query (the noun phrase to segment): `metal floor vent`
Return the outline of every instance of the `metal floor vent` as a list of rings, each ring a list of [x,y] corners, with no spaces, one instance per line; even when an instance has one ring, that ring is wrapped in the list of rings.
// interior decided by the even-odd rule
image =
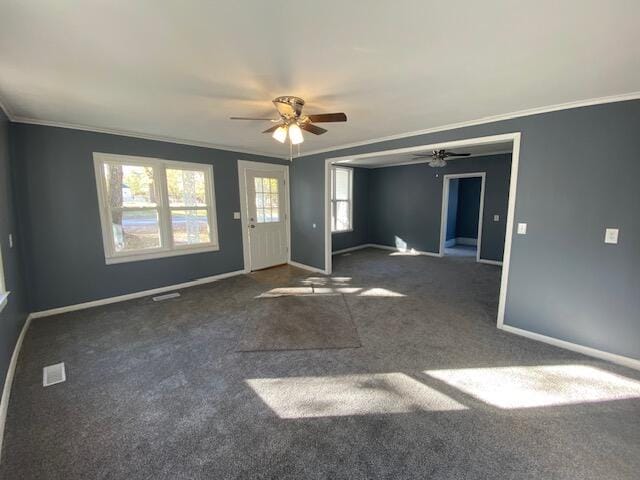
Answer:
[[[43,370],[43,385],[44,387],[52,385],[66,381],[66,376],[64,362],[44,367]]]
[[[153,301],[156,302],[162,301],[174,298],[180,297],[180,293],[176,292],[166,294],[153,297],[152,298]]]

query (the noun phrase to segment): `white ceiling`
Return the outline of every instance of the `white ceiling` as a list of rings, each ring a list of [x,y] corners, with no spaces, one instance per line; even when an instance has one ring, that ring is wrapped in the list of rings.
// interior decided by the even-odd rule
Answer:
[[[51,122],[166,137],[282,156],[289,149],[259,132],[270,125],[259,122],[232,122],[228,116],[271,115],[270,99],[281,94],[299,95],[308,101],[307,113],[345,111],[350,119],[346,124],[325,124],[330,131],[319,138],[307,134],[302,153],[543,106],[640,91],[640,2],[619,0],[455,1],[410,0],[387,2],[328,0],[319,2],[269,0],[213,2],[209,1],[106,0],[64,1],[3,0],[0,6],[0,98],[13,119]]]
[[[373,168],[411,164],[414,163],[426,163],[430,160],[426,158],[421,159],[414,156],[418,154],[431,154],[433,149],[424,149],[409,152],[385,154],[382,152],[378,152],[367,155],[358,155],[352,158],[347,158],[334,163],[358,167]],[[505,142],[471,146],[446,148],[446,150],[456,153],[469,153],[470,157],[461,157],[465,158],[491,155],[494,154],[511,152],[513,148],[513,142]],[[449,162],[457,160],[457,158],[446,159]]]

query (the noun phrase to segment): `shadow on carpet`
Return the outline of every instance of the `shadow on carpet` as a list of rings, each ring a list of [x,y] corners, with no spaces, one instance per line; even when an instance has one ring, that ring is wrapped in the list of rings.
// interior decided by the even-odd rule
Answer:
[[[247,320],[237,352],[291,350],[359,348],[361,344],[358,333],[343,295],[316,295],[297,292],[283,292],[281,294],[259,297],[253,300],[247,307]]]

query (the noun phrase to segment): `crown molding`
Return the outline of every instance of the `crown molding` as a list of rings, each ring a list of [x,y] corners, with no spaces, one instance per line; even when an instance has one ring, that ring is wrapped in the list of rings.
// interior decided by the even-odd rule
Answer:
[[[362,146],[416,136],[496,122],[557,111],[640,99],[640,91],[629,93],[588,99],[517,111],[505,114],[484,117],[474,120],[455,123],[419,130],[324,148],[302,153],[296,158],[301,158],[318,154]],[[35,119],[14,115],[4,102],[0,98],[0,106],[11,122],[63,128],[116,135],[199,147],[216,149],[280,159],[289,159],[289,155],[278,155],[269,153],[238,148],[226,145],[219,145],[207,142],[195,141],[160,135],[146,134],[130,131]]]
[[[455,123],[415,131],[398,134],[331,147],[309,151],[301,154],[301,158],[318,154],[330,152],[394,140],[456,129],[508,120],[521,117],[529,116],[558,111],[603,104],[621,102],[640,99],[640,91],[624,94],[602,97],[564,103],[543,107],[539,107],[498,115],[484,117],[474,120]]]
[[[288,156],[280,155],[276,155],[264,152],[233,147],[228,145],[221,145],[205,142],[182,139],[168,136],[148,134],[125,130],[88,126],[61,122],[41,120],[24,117],[7,115],[12,122],[26,124],[45,126],[108,134],[148,140],[165,142],[184,145],[214,149],[280,159],[288,159]]]

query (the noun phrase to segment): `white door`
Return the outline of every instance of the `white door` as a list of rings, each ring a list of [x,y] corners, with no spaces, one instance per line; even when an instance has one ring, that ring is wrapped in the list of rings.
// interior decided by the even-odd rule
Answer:
[[[263,170],[248,168],[245,172],[246,210],[250,260],[249,264],[252,271],[286,263],[288,258],[287,217],[286,207],[287,201],[284,168]]]

